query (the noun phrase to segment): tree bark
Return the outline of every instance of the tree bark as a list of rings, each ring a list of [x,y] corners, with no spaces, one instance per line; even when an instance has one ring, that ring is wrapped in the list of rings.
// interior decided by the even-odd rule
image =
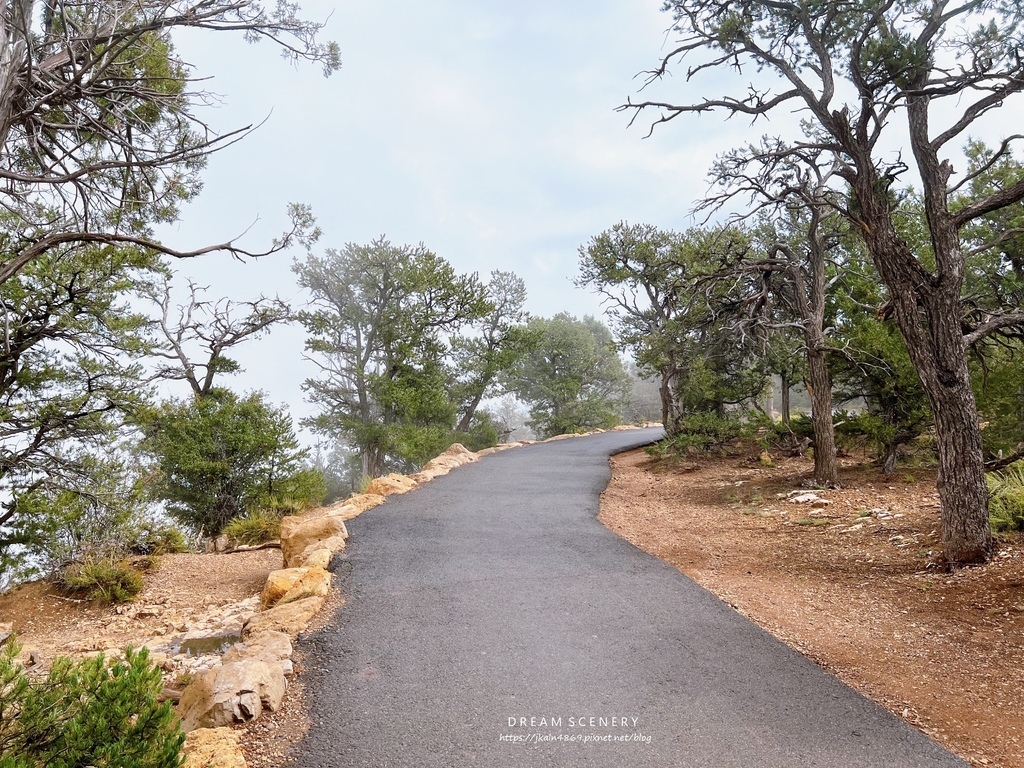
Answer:
[[[962,274],[955,269],[940,277],[927,273],[893,229],[889,215],[878,211],[870,180],[864,183],[863,176],[856,190],[861,200],[866,201],[864,234],[875,264],[890,292],[895,319],[906,342],[908,352],[927,395],[935,420],[939,468],[937,484],[940,502],[942,548],[947,563],[952,567],[987,561],[993,549],[981,433],[976,404],[971,385],[960,319]],[[932,238],[940,261],[948,264],[959,256],[959,243],[951,244],[954,232]]]
[[[661,379],[659,390],[662,408],[662,423],[668,436],[674,436],[678,431],[678,423],[680,412],[675,396],[676,384],[679,373],[674,361],[661,368]]]
[[[899,443],[895,440],[884,443],[881,463],[882,473],[888,476],[892,474],[895,470]]]
[[[827,487],[835,487],[839,484],[837,454],[832,409],[832,385],[827,363],[827,353],[824,347],[824,337],[808,326],[807,337],[808,382],[812,405],[812,421],[814,437],[814,477],[816,484]]]
[[[781,421],[786,430],[791,432],[791,391],[792,383],[790,379],[788,371],[780,373],[781,385]]]
[[[464,433],[468,431],[470,427],[476,411],[482,401],[483,391],[481,390],[473,399],[456,428],[456,432]]]

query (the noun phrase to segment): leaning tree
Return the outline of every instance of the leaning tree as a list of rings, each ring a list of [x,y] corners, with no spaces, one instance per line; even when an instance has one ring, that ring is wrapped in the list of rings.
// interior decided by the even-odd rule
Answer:
[[[1024,200],[1024,176],[976,196],[966,196],[972,178],[988,171],[984,166],[955,178],[954,161],[967,168],[955,146],[976,123],[1024,89],[1024,58],[1020,57],[1024,19],[1016,4],[995,0],[970,0],[958,3],[937,0],[667,0],[679,41],[650,75],[653,82],[685,61],[688,79],[709,72],[721,88],[721,69],[754,70],[752,78],[723,95],[682,104],[655,100],[628,103],[624,110],[659,110],[658,124],[692,113],[718,112],[756,118],[799,110],[803,121],[781,150],[796,157],[810,149],[831,154],[837,163],[836,177],[846,195],[839,208],[859,230],[890,294],[893,313],[936,417],[943,551],[952,565],[984,561],[992,551],[980,427],[966,359],[965,335],[993,332],[1024,320],[1019,307],[1000,308],[964,331],[961,301],[965,264],[962,231],[974,221]],[[900,233],[900,189],[912,185],[921,190],[930,242],[924,252],[913,250]],[[752,168],[772,163],[771,153],[755,151],[748,157]],[[1003,158],[1021,136],[1003,138],[994,157]],[[904,145],[912,151],[909,163],[894,148]]]

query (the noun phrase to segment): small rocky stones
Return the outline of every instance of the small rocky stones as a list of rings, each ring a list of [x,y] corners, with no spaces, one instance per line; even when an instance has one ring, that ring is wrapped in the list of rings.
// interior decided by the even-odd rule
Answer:
[[[801,491],[797,490],[790,493],[788,497],[789,503],[802,504],[808,504],[814,507],[821,507],[828,506],[831,502],[815,493],[808,491]]]
[[[248,768],[242,753],[238,732],[228,727],[200,728],[193,730],[187,734],[184,749],[187,758],[182,768]]]

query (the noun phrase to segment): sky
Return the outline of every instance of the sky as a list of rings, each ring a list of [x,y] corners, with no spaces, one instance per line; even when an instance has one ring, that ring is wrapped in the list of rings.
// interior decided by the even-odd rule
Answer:
[[[464,272],[513,271],[526,280],[530,313],[601,314],[598,296],[574,286],[580,244],[622,220],[680,229],[692,224],[689,212],[706,187],[705,171],[737,130],[714,117],[659,131],[649,138],[646,119],[629,128],[629,114],[614,111],[642,86],[636,75],[658,63],[670,18],[660,12],[660,0],[521,1],[453,0],[374,2],[304,2],[302,16],[327,23],[321,36],[340,44],[343,68],[326,79],[316,65],[288,63],[268,41],[252,45],[225,33],[192,33],[176,37],[176,47],[218,102],[201,115],[218,132],[259,124],[251,136],[213,156],[203,174],[204,190],[184,209],[179,223],[159,231],[163,241],[185,250],[247,234],[238,243],[257,251],[286,228],[286,206],[293,201],[310,205],[323,232],[317,249],[366,242],[383,235],[395,243],[423,244]],[[302,401],[301,382],[317,371],[302,355],[303,331],[297,326],[278,329],[238,353],[247,373],[222,382],[240,390],[262,389],[300,418],[310,412]],[[302,304],[290,267],[298,251],[243,263],[220,254],[175,264],[179,285],[189,278],[210,288],[209,296],[246,300],[264,293]]]

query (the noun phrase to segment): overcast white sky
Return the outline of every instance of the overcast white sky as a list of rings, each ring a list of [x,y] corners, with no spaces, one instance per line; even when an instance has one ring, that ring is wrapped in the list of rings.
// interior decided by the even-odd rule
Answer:
[[[622,219],[681,230],[690,225],[689,210],[706,189],[706,172],[716,154],[777,128],[761,122],[756,130],[740,119],[726,122],[718,115],[682,118],[646,138],[648,119],[628,128],[629,114],[614,111],[644,82],[636,74],[655,65],[665,50],[670,16],[660,13],[661,0],[447,0],[417,1],[320,0],[302,3],[305,18],[328,21],[323,37],[339,42],[344,67],[327,80],[314,65],[289,66],[269,43],[250,45],[222,33],[178,37],[178,49],[223,101],[207,118],[221,132],[266,120],[256,133],[211,159],[202,195],[185,209],[181,223],[160,233],[164,239],[184,249],[232,238],[258,220],[242,243],[258,250],[286,226],[285,210],[289,201],[311,204],[324,232],[320,247],[339,247],[385,235],[397,243],[423,243],[463,271],[513,270],[527,281],[530,311],[538,315],[600,313],[598,298],[573,286],[579,245]],[[239,390],[263,389],[299,417],[309,414],[299,386],[316,369],[302,358],[302,329],[281,328],[238,355],[248,372],[225,383]],[[302,303],[290,270],[292,254],[241,265],[219,255],[179,265],[180,275],[211,286],[211,295],[247,299],[263,293]],[[689,86],[680,73],[654,91],[678,101],[708,96],[709,77]]]
[[[527,281],[530,311],[539,315],[600,313],[598,298],[573,286],[579,245],[622,219],[680,229],[689,225],[688,211],[705,188],[705,171],[716,154],[729,146],[729,133],[717,117],[691,121],[645,139],[647,124],[627,128],[629,115],[613,111],[642,84],[634,75],[657,62],[670,18],[659,12],[660,0],[522,0],[512,3],[471,0],[396,1],[326,0],[302,4],[305,17],[328,21],[324,36],[340,43],[344,67],[326,80],[314,65],[290,66],[267,42],[252,46],[223,34],[195,34],[177,39],[179,50],[223,101],[207,117],[222,132],[268,119],[256,133],[214,157],[204,174],[204,193],[185,209],[181,222],[160,235],[184,249],[231,238],[260,219],[242,242],[256,250],[286,226],[285,209],[290,201],[311,204],[323,231],[322,248],[386,236],[396,243],[423,243],[463,271],[513,270]],[[299,417],[308,413],[299,384],[316,371],[301,359],[303,332],[297,328],[280,329],[239,354],[248,372],[225,383],[239,389],[264,389]],[[211,293],[245,299],[264,292],[301,303],[290,269],[292,255],[281,255],[242,265],[220,255],[177,265],[180,275],[211,286]]]

